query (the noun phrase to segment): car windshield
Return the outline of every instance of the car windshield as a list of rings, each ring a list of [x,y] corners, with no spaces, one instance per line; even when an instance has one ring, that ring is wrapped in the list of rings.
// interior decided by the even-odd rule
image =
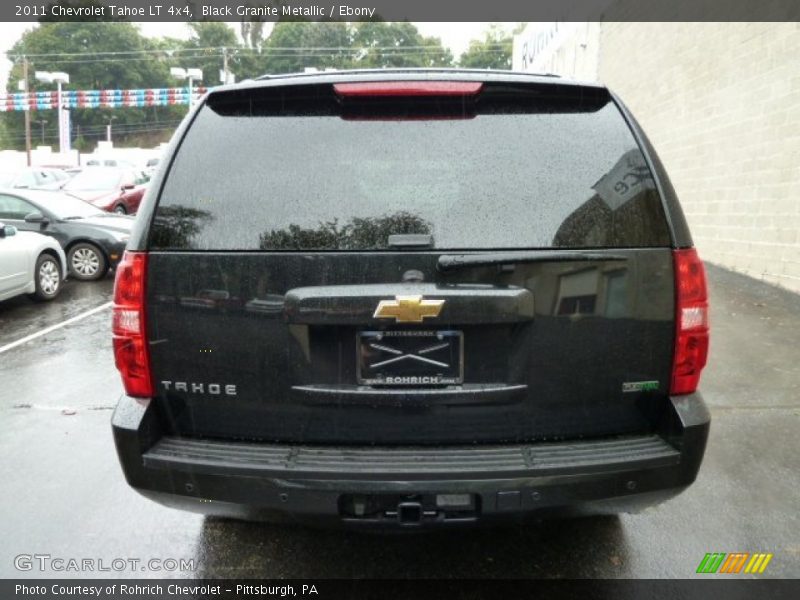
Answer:
[[[93,169],[88,169],[77,174],[62,188],[69,191],[97,191],[118,189],[120,184],[121,176],[120,170],[112,169],[97,168]]]
[[[53,193],[52,195],[36,197],[36,202],[45,209],[54,214],[57,219],[77,219],[95,216],[102,216],[106,214],[89,203],[65,194]]]
[[[484,92],[484,102],[462,119],[463,105],[400,99],[389,104],[372,102],[353,105],[348,113],[327,115],[315,104],[304,113],[300,109],[316,101],[315,93],[299,90],[257,92],[246,102],[228,95],[203,107],[193,122],[172,165],[157,208],[154,239],[167,246],[217,250],[362,250],[387,249],[392,234],[424,235],[436,249],[484,249],[633,247],[669,245],[670,240],[663,209],[649,168],[616,104],[602,92],[537,89],[536,102],[521,101],[498,87],[494,93]],[[226,177],[219,177],[218,163],[225,155],[237,158],[226,166]],[[172,236],[177,227],[191,236]]]

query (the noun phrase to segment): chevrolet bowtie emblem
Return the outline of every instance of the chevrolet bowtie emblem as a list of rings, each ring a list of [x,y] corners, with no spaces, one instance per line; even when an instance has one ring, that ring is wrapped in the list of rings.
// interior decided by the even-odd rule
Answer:
[[[414,296],[396,296],[394,300],[384,300],[380,301],[373,316],[375,318],[394,318],[396,322],[411,323],[421,323],[425,317],[437,317],[440,313],[444,304],[445,300],[427,300],[418,294]]]

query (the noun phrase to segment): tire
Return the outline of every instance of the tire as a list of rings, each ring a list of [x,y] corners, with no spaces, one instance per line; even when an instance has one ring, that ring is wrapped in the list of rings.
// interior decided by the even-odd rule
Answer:
[[[97,280],[105,276],[108,269],[108,263],[103,253],[98,247],[91,243],[81,242],[71,247],[67,255],[70,274],[77,279],[83,281],[90,281]]]
[[[52,300],[59,294],[62,283],[62,275],[61,266],[57,258],[49,254],[41,254],[37,259],[34,273],[35,291],[31,296],[35,301],[48,301]]]
[[[127,211],[124,205],[120,204],[114,208],[112,212],[116,214],[125,215],[127,214]]]

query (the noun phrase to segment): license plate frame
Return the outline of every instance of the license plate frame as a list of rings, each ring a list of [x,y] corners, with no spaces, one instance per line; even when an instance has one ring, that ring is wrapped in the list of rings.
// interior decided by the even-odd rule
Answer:
[[[459,385],[463,383],[464,358],[464,336],[462,331],[454,330],[397,330],[375,331],[361,331],[357,332],[356,349],[357,381],[360,385],[379,386],[436,386]]]

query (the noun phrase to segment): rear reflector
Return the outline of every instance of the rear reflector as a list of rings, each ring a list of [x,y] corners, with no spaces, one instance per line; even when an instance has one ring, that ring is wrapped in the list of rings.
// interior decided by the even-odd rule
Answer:
[[[692,393],[697,389],[702,370],[706,363],[709,343],[708,308],[707,286],[704,267],[694,248],[674,251],[674,262],[676,293],[676,327],[675,348],[670,393],[674,395]]]
[[[435,81],[383,81],[377,82],[339,83],[333,86],[336,94],[345,97],[416,96],[451,96],[474,95],[479,93],[483,86],[481,82]]]
[[[121,375],[125,390],[128,395],[136,397],[152,397],[153,393],[146,336],[144,307],[147,255],[143,253],[125,252],[121,261],[117,267],[114,290],[114,301],[112,316],[113,345],[116,365]]]

